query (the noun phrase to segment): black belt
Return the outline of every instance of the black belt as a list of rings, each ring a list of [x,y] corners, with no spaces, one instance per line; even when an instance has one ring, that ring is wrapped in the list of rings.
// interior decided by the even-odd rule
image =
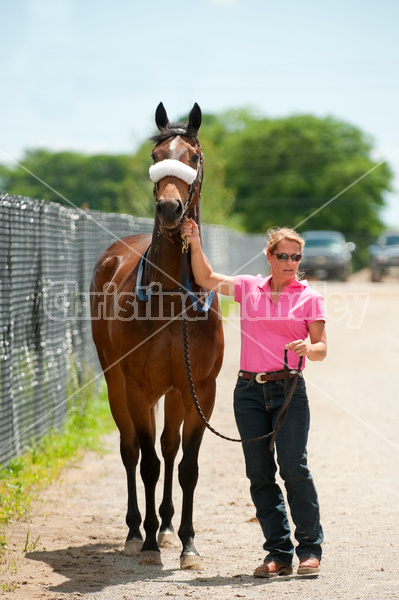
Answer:
[[[239,370],[238,376],[250,380],[254,380],[259,383],[263,383],[269,381],[285,380],[286,375],[285,370],[281,370],[272,372],[258,373]],[[302,373],[292,369],[288,371],[288,376],[290,379],[294,377],[298,374],[299,375]]]

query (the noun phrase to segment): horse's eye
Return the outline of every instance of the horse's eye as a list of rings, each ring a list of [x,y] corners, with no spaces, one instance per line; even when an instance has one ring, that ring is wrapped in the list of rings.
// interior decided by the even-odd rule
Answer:
[[[152,152],[151,155],[152,160],[155,161],[156,159],[154,152]]]
[[[194,154],[191,159],[194,163],[197,163],[199,159],[199,154]]]

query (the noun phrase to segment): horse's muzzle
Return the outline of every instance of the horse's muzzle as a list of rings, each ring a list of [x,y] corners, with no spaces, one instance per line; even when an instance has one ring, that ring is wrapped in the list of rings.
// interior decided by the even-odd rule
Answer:
[[[181,219],[183,212],[183,206],[181,200],[177,199],[170,199],[166,200],[161,198],[156,202],[156,213],[163,227],[169,228],[173,228],[177,226]]]

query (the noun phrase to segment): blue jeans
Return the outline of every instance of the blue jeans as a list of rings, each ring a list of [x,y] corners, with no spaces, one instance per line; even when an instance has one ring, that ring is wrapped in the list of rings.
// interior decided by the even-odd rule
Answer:
[[[280,474],[284,482],[292,519],[295,525],[295,537],[298,543],[296,552],[299,559],[314,557],[321,559],[321,545],[323,538],[317,494],[307,463],[307,453],[306,449],[310,419],[309,407],[304,378],[299,376],[296,389],[290,404],[286,418],[276,437],[276,455]],[[270,439],[266,439],[261,441],[242,443],[246,466],[246,474],[250,481],[250,491],[256,510],[256,514],[266,540],[263,547],[267,553],[266,560],[273,560],[291,567],[294,551],[284,498],[275,476],[277,469],[274,451],[269,450]],[[274,382],[258,383],[239,377],[234,392],[234,412],[241,439],[249,439],[259,437],[272,431],[280,409],[284,401],[284,393],[283,382]]]

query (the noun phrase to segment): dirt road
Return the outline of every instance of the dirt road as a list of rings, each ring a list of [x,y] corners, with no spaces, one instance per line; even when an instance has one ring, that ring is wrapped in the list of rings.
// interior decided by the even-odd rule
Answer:
[[[202,572],[179,571],[179,548],[162,550],[163,567],[140,567],[135,559],[126,557],[121,553],[126,532],[124,521],[126,498],[124,470],[119,457],[117,434],[111,435],[104,442],[109,451],[105,456],[87,455],[83,462],[65,471],[62,480],[51,486],[35,506],[30,526],[28,553],[20,552],[26,541],[27,523],[16,524],[10,534],[12,551],[1,583],[19,586],[13,591],[0,591],[0,596],[12,600],[78,600],[112,600],[155,598],[230,600],[234,598],[303,599],[397,599],[399,595],[399,398],[399,282],[373,284],[355,280],[347,284],[331,283],[317,286],[325,297],[328,317],[329,356],[323,363],[308,364],[305,374],[311,404],[312,418],[309,462],[319,493],[325,537],[322,573],[318,579],[301,579],[297,577],[269,581],[253,579],[252,572],[263,560],[262,538],[250,500],[240,444],[233,444],[206,432],[200,458],[200,478],[195,501],[196,544],[204,563]],[[239,347],[238,323],[232,318],[225,325],[227,350],[222,372],[218,380],[217,406],[212,419],[213,426],[229,435],[236,436],[232,407],[232,394],[238,365]],[[176,484],[174,497],[177,511],[180,504],[180,490]]]

